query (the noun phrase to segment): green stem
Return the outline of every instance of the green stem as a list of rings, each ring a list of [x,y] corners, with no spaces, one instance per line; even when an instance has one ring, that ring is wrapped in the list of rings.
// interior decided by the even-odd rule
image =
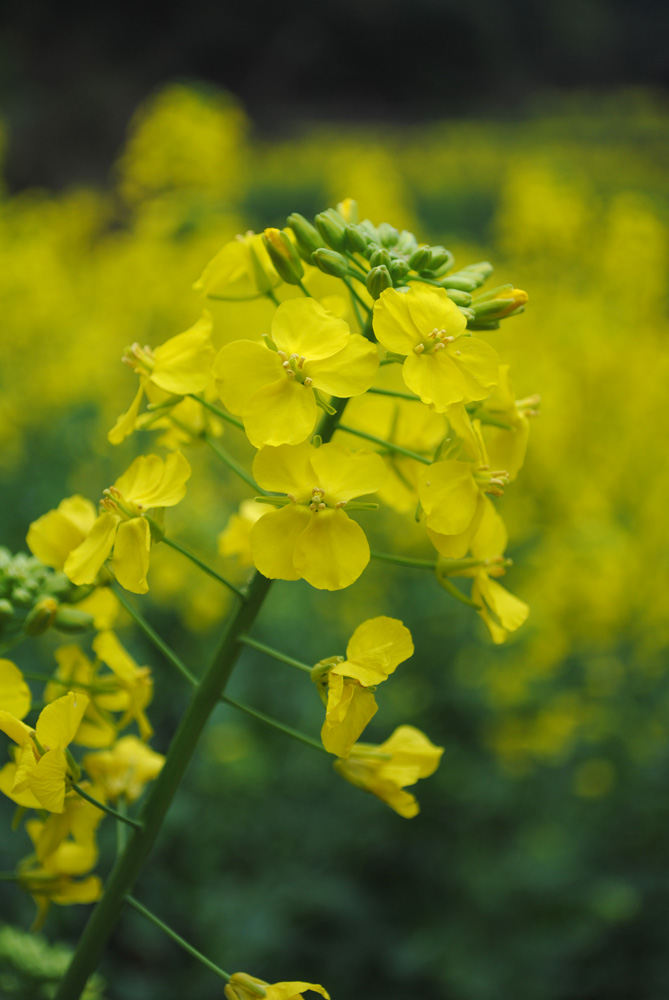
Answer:
[[[137,610],[133,607],[119,588],[113,587],[114,591],[119,601],[133,619],[140,629],[149,640],[176,669],[193,685],[197,685],[197,679],[183,662],[171,649]]]
[[[367,390],[369,393],[398,398],[416,402],[420,402],[420,397],[400,391],[390,390],[376,387],[372,387]]]
[[[270,586],[270,581],[257,572],[249,585],[247,600],[241,603],[227,623],[219,649],[195,691],[170,747],[165,763],[146,800],[142,812],[143,828],[132,833],[124,853],[117,861],[108,880],[103,897],[97,904],[80,940],[70,966],[63,979],[55,1000],[78,1000],[89,977],[98,964],[106,943],[117,922],[126,897],[130,892],[142,869],[193,754],[204,726],[221,696],[242,648],[239,637],[252,626]]]
[[[6,872],[8,873],[0,873],[0,881],[11,882],[18,882],[18,876],[14,873]]]
[[[125,902],[146,918],[188,953],[220,978],[229,981],[231,976],[212,962],[190,944],[132,896],[126,895]]]
[[[234,472],[255,491],[263,494],[266,492],[257,485],[250,474],[221,446],[209,435],[204,435],[205,439],[212,449],[228,466]]]
[[[386,449],[413,459],[427,465],[432,465],[431,460],[417,453],[403,447],[371,434],[340,424],[339,429],[347,433],[354,435],[382,446]]]
[[[246,599],[246,593],[236,585],[218,573],[180,544],[163,535],[162,542],[179,552],[191,561],[207,574],[221,583],[238,596],[242,601]]]
[[[125,848],[127,843],[127,829],[125,824],[121,821],[117,821],[116,826],[116,838],[117,856],[121,854]],[[126,816],[126,802],[124,796],[118,799],[118,810],[120,815]]]
[[[223,695],[221,701],[239,710],[269,727],[280,732],[305,745],[327,754],[328,752],[322,744],[294,729],[255,709],[225,695]]]
[[[250,648],[254,649],[283,663],[287,664],[310,674],[312,669],[311,667],[261,642],[252,638],[247,635],[242,635],[239,641]]]
[[[95,807],[136,830],[142,830],[144,824],[129,817],[107,805],[100,802],[91,796],[77,784],[72,784],[72,788],[77,794]]]
[[[73,679],[63,680],[55,675],[41,674],[43,673],[21,670],[24,679],[39,682],[56,684],[65,688],[75,688],[90,691],[94,693],[110,693],[110,688],[102,685],[88,684]]]
[[[375,551],[372,550],[370,554],[372,558],[402,566],[426,569],[435,571],[437,567],[437,563],[435,561],[420,559]]]
[[[270,288],[265,294],[277,307],[280,303],[280,301],[275,294]]]
[[[446,577],[439,577],[439,583],[449,594],[461,603],[478,611],[481,610],[481,606],[464,594]]]
[[[195,400],[225,421],[231,424],[239,429],[244,430],[243,422],[232,416],[214,404],[199,396],[193,393],[187,394],[187,395]]]
[[[306,288],[301,280],[300,279],[297,283],[298,287],[300,288],[304,295],[311,298],[312,297],[308,290]]]

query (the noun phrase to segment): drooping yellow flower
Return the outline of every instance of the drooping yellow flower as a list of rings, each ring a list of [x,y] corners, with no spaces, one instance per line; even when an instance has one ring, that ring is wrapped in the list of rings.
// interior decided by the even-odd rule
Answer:
[[[69,553],[83,542],[92,528],[97,516],[95,506],[86,498],[76,495],[61,501],[57,508],[44,514],[30,525],[26,540],[30,551],[45,565],[58,570],[62,570]]]
[[[83,766],[90,776],[103,791],[108,800],[115,802],[122,797],[129,803],[136,801],[142,793],[147,783],[155,779],[162,769],[165,758],[160,754],[152,750],[141,740],[130,734],[118,740],[112,749],[86,755],[83,760]]]
[[[419,495],[429,538],[439,553],[447,558],[459,558],[465,555],[469,549],[484,512],[486,492],[499,497],[508,481],[505,471],[492,472],[466,461],[446,460],[434,463],[422,471],[419,482]]]
[[[281,280],[274,268],[263,243],[262,235],[250,231],[243,235],[239,235],[232,241],[226,244],[207,265],[202,275],[193,286],[195,290],[213,298],[232,300],[244,300],[256,298],[280,284]]]
[[[500,585],[495,578],[504,575],[510,561],[502,559],[508,540],[506,528],[502,519],[490,501],[486,499],[480,523],[471,544],[472,557],[483,561],[482,565],[463,571],[458,575],[473,576],[472,598],[482,609],[478,612],[486,625],[495,644],[501,644],[506,640],[508,632],[517,630],[528,618],[529,606]]]
[[[42,926],[50,904],[67,905],[92,902],[101,897],[103,885],[98,876],[83,877],[97,864],[98,850],[95,841],[95,832],[103,816],[101,811],[76,795],[67,799],[62,813],[50,816],[45,820],[31,820],[26,823],[26,829],[34,845],[34,854],[19,865],[18,876],[19,884],[32,895],[37,905],[37,916],[32,929],[37,930]],[[103,797],[94,789],[97,799]]]
[[[399,664],[410,657],[414,650],[410,632],[399,620],[383,616],[364,621],[355,631],[347,645],[346,658],[336,657],[334,663],[326,660],[314,668],[312,679],[318,684],[326,699],[326,718],[321,731],[321,738],[326,751],[345,758],[377,710],[374,694],[376,686],[386,680]]]
[[[164,461],[156,455],[139,456],[109,490],[105,491],[104,512],[98,516],[85,539],[69,553],[63,567],[65,573],[76,584],[93,583],[101,567],[112,551],[112,569],[119,583],[126,589],[136,593],[148,592],[146,577],[149,566],[151,535],[149,523],[144,516],[149,510],[174,506],[183,498],[191,471],[189,464],[180,452],[173,452]]]
[[[7,711],[0,709],[0,727],[20,748],[17,760],[17,770],[12,790],[15,794],[29,789],[45,810],[58,813],[63,811],[67,780],[73,780],[71,759],[65,750],[75,737],[89,700],[85,694],[71,692],[44,707],[33,730]]]
[[[412,285],[407,293],[390,288],[383,292],[374,307],[374,331],[378,340],[388,351],[405,356],[402,372],[405,384],[425,402],[441,413],[453,402],[485,399],[497,383],[499,363],[496,351],[482,340],[466,335],[466,318],[443,289],[422,285]]]
[[[492,395],[480,405],[476,412],[481,416],[488,452],[495,467],[507,470],[510,481],[514,480],[523,464],[528,443],[530,418],[537,415],[540,397],[535,395],[519,400],[515,399],[509,376],[509,365],[501,365],[499,372],[499,383]]]
[[[214,356],[214,350],[211,344],[212,318],[206,310],[200,319],[188,330],[170,339],[154,349],[147,346],[141,347],[137,342],[128,348],[122,360],[140,375],[140,386],[128,410],[120,416],[108,435],[110,443],[119,444],[135,429],[143,397],[151,385],[169,395],[180,396],[203,391],[209,382]]]
[[[353,784],[379,797],[403,817],[410,818],[419,813],[419,806],[414,796],[403,789],[407,786],[412,785],[421,778],[430,776],[438,767],[443,749],[432,744],[424,734],[414,727],[404,725],[397,728],[387,741],[377,746],[360,743],[354,745],[348,757],[335,761],[334,766],[340,775]]]
[[[0,706],[21,721],[30,711],[32,699],[30,690],[24,679],[20,670],[12,661],[5,659],[0,659]]]
[[[228,1000],[258,1000],[263,997],[267,1000],[304,1000],[303,992],[313,991],[330,1000],[330,995],[323,987],[317,984],[302,982],[282,982],[271,984],[245,973],[234,973],[225,987],[224,992]]]
[[[336,590],[349,586],[360,576],[370,558],[369,546],[363,529],[347,515],[345,508],[355,509],[359,506],[352,498],[377,491],[386,476],[383,463],[378,455],[368,452],[353,452],[331,443],[317,447],[305,442],[295,446],[264,447],[258,452],[253,463],[253,477],[263,488],[287,494],[285,505],[262,516],[251,529],[251,548],[256,568],[269,579],[296,580],[302,578],[318,589]]]
[[[347,323],[328,312],[315,299],[286,300],[274,312],[271,329],[271,339],[276,351],[262,343],[246,340],[235,341],[223,347],[216,358],[214,376],[221,399],[230,411],[242,417],[249,440],[257,448],[267,445],[298,444],[310,435],[317,419],[318,409],[315,392],[346,398],[365,392],[371,385],[378,367],[378,354],[375,346],[359,334],[352,334]]]

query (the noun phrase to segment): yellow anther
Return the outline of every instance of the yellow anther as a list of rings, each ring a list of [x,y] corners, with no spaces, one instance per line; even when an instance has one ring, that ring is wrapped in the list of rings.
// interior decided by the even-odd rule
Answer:
[[[414,347],[414,352],[417,354],[421,354],[423,353],[425,349],[425,345],[422,343],[420,343]]]
[[[314,380],[310,377],[306,377],[303,384],[307,387],[311,386]]]
[[[320,502],[317,506],[317,508],[319,511],[324,510],[326,509],[326,505],[324,502]]]

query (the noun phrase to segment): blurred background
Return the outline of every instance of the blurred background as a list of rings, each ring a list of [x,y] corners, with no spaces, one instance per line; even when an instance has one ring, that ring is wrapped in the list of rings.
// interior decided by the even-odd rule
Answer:
[[[323,757],[221,709],[213,720],[135,894],[215,961],[274,980],[301,978],[324,983],[335,998],[454,1000],[656,1000],[668,993],[669,843],[668,523],[667,293],[669,217],[666,5],[656,2],[432,2],[300,3],[268,10],[190,2],[145,7],[145,22],[130,5],[22,3],[1,15],[0,66],[5,166],[0,217],[0,433],[1,543],[20,551],[29,522],[75,491],[96,499],[140,451],[156,447],[148,434],[112,450],[105,433],[136,390],[133,376],[118,360],[128,342],[157,344],[192,325],[202,305],[190,286],[219,247],[238,232],[282,224],[292,210],[308,216],[350,195],[373,222],[387,221],[454,250],[457,266],[490,258],[499,278],[529,291],[529,309],[488,337],[509,364],[517,396],[542,393],[542,416],[533,422],[527,464],[500,504],[511,536],[509,587],[531,605],[530,620],[504,647],[493,647],[478,619],[426,577],[371,567],[353,587],[331,596],[299,584],[277,584],[257,627],[258,637],[309,663],[342,651],[360,620],[383,612],[403,619],[415,635],[416,655],[385,685],[366,738],[380,742],[401,722],[416,724],[446,750],[439,772],[416,788],[423,812],[410,823],[340,780]],[[220,984],[134,913],[125,915],[101,967],[109,1000],[221,996]],[[212,647],[227,609],[225,593],[159,547],[142,609],[187,661],[196,666]],[[215,554],[215,538],[247,492],[207,455],[192,447],[193,478],[186,501],[169,516],[176,535],[225,572],[235,569]],[[323,712],[315,692],[300,674],[249,652],[235,674],[231,693],[315,736]],[[155,669],[154,746],[164,753],[188,694],[128,625],[120,634],[137,659]],[[215,303],[216,344],[266,330],[271,306]],[[0,934],[0,986],[8,996],[28,996],[6,964],[28,943]],[[51,911],[49,939],[74,942],[87,914],[73,907]],[[403,522],[391,512],[364,521],[377,546],[402,545]],[[26,929],[33,903],[7,884],[2,889],[2,920]],[[18,664],[49,666],[57,636],[16,649]],[[3,870],[28,851],[21,831],[2,835]],[[230,428],[225,446],[249,460]],[[0,817],[7,832],[13,808],[4,800]]]

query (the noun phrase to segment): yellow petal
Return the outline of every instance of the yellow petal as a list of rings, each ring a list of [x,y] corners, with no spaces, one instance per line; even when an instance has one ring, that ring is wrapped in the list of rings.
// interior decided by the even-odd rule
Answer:
[[[120,613],[120,603],[112,590],[108,587],[99,587],[87,597],[77,603],[77,608],[88,613],[93,616],[94,628],[101,630],[111,628]]]
[[[431,405],[439,412],[444,412],[450,404],[466,399],[468,386],[459,369],[450,358],[447,350],[438,350],[431,353],[409,353],[402,368],[402,374],[406,385],[419,396],[424,403]]]
[[[422,341],[421,335],[412,318],[409,308],[408,300],[410,292],[402,292],[389,288],[384,291],[374,305],[373,327],[376,338],[387,350],[404,355],[410,354],[415,346]]]
[[[330,1000],[330,995],[321,985],[297,981],[295,982],[282,982],[266,986],[266,1000],[302,1000],[302,994],[306,991],[313,991]]]
[[[145,390],[145,381],[140,378],[140,386],[128,410],[119,416],[115,424],[108,433],[108,440],[111,444],[118,445],[127,437],[132,434],[135,428]]]
[[[355,682],[345,681],[343,677],[335,675],[330,677],[328,689],[328,699],[326,709],[326,719],[321,731],[321,738],[323,745],[327,751],[341,757],[347,756],[351,748],[376,712],[378,707],[373,693]]]
[[[328,312],[312,297],[286,300],[276,310],[272,321],[271,336],[278,349],[289,356],[294,353],[311,361],[327,358],[342,350],[348,342],[350,331],[348,323]]]
[[[380,772],[384,777],[393,774],[393,779],[402,784],[409,784],[421,778],[427,777],[434,773],[439,765],[444,749],[431,743],[424,733],[412,726],[403,725],[398,727],[388,739],[378,747],[379,753],[391,754],[391,761],[381,763]]]
[[[280,377],[287,380],[279,355],[264,345],[247,340],[238,340],[226,345],[218,352],[213,367],[213,373],[216,389],[222,401],[230,412],[240,415],[244,413],[248,400],[260,390],[272,384]]]
[[[474,515],[470,523],[464,531],[456,534],[443,534],[431,530],[429,526],[426,527],[427,535],[437,551],[446,558],[456,559],[464,557],[470,549],[479,526],[484,508],[485,499],[482,494],[479,494]]]
[[[93,641],[92,646],[98,657],[125,683],[131,685],[136,681],[138,666],[119,641],[116,635],[111,631],[106,631],[98,634]]]
[[[16,768],[12,790],[13,794],[22,793],[29,789],[32,776],[37,764],[36,752],[32,743],[30,741],[23,744],[16,757]]]
[[[115,485],[125,499],[145,508],[174,506],[182,499],[186,491],[185,484],[191,474],[191,467],[180,451],[170,453],[165,461],[155,455],[139,456],[118,480]]]
[[[529,613],[529,608],[527,604],[512,594],[494,580],[487,576],[483,579],[483,574],[477,575],[480,592],[488,606],[504,628],[509,631],[515,631],[525,622]]]
[[[266,490],[291,495],[297,500],[303,500],[311,496],[311,490],[314,485],[318,485],[315,472],[310,460],[317,450],[306,441],[297,445],[266,446],[259,450],[254,459],[252,468],[254,480]]]
[[[379,365],[379,355],[375,345],[360,335],[353,334],[343,349],[330,357],[320,361],[307,361],[304,366],[305,375],[312,378],[315,387],[329,394],[342,398],[346,398],[363,393],[372,385]]]
[[[95,901],[101,898],[103,890],[103,884],[101,880],[98,876],[90,876],[82,881],[73,881],[62,887],[58,892],[51,895],[51,900],[58,905],[64,905],[90,903]]]
[[[260,448],[265,445],[278,446],[284,444],[296,445],[310,436],[315,424],[318,410],[312,389],[288,378],[283,373],[279,379],[255,393],[247,402],[242,415],[247,436],[255,448]]]
[[[473,556],[480,559],[486,559],[503,555],[506,548],[508,538],[506,528],[502,519],[492,502],[486,497],[484,501],[484,507],[482,517],[471,544],[471,551]]]
[[[120,519],[117,515],[110,512],[105,512],[98,517],[86,539],[70,553],[65,562],[63,569],[71,581],[77,585],[93,583],[100,569],[107,558],[113,546],[117,528]]]
[[[473,337],[458,337],[455,342],[447,345],[446,350],[435,352],[439,355],[446,355],[457,367],[464,386],[464,394],[461,398],[466,403],[471,401],[484,399],[489,396],[497,384],[499,369],[499,358],[496,351],[484,341]]]
[[[427,338],[434,328],[444,332],[449,336],[457,337],[465,330],[467,322],[464,315],[452,300],[448,296],[445,289],[418,285],[413,285],[406,297],[408,309],[411,317],[423,340]]]
[[[10,737],[18,746],[31,745],[31,735],[33,730],[8,711],[4,710],[0,710],[0,730]]]
[[[55,569],[62,569],[67,557],[72,550],[81,544],[90,531],[96,519],[96,511],[93,503],[78,495],[62,500],[56,509],[48,512],[30,525],[26,541],[31,552],[44,564]]]
[[[215,355],[211,344],[212,318],[208,311],[204,311],[200,319],[188,330],[170,339],[154,350],[155,365],[150,376],[151,381],[167,392],[178,394],[196,393],[204,390],[208,384]]]
[[[43,808],[51,812],[58,813],[64,812],[65,778],[67,771],[67,762],[65,753],[63,749],[57,747],[50,750],[40,758],[31,774],[29,787]]]
[[[14,792],[13,787],[16,778],[17,766],[15,763],[7,763],[0,771],[0,791],[18,805],[27,809],[40,809],[41,806],[39,802],[28,788],[20,792]]]
[[[0,703],[5,711],[19,719],[23,719],[30,709],[32,701],[30,689],[24,680],[21,671],[10,661],[6,659],[0,659]]]
[[[414,648],[410,631],[399,620],[384,616],[380,616],[364,622],[356,628],[348,644],[346,654],[348,663],[344,663],[332,669],[338,673],[356,677],[362,684],[373,685],[380,683],[396,669],[398,665],[413,655]],[[353,673],[343,669],[347,666],[358,669]]]
[[[432,530],[441,534],[457,534],[465,530],[470,524],[476,512],[479,495],[479,489],[473,477],[473,467],[469,463],[450,460],[435,463],[422,471],[419,480],[419,495],[422,507],[427,516],[427,526]]]
[[[118,528],[114,549],[112,563],[112,569],[116,578],[122,587],[134,593],[145,593],[149,590],[146,576],[149,566],[150,540],[150,528],[148,523],[144,518],[138,517],[121,523]]]
[[[250,535],[250,543],[255,566],[261,574],[270,579],[297,580],[301,575],[294,565],[294,553],[298,540],[310,522],[312,515],[307,507],[290,504],[280,509],[270,511],[264,515],[253,525]]]
[[[370,451],[353,452],[337,444],[328,443],[314,450],[311,460],[312,467],[317,477],[314,484],[324,488],[328,505],[343,501],[347,501],[359,496],[376,492],[385,481],[386,471],[383,461],[378,454]]]
[[[330,509],[311,515],[304,530],[296,540],[293,558],[296,573],[317,589],[338,590],[348,586],[355,582],[368,564],[370,556],[369,546],[364,531],[341,510]],[[264,522],[262,518],[256,528]]]
[[[89,703],[89,698],[81,692],[70,692],[66,695],[57,699],[42,710],[37,721],[36,728],[37,739],[44,749],[65,748],[71,742],[76,734],[85,711]]]

